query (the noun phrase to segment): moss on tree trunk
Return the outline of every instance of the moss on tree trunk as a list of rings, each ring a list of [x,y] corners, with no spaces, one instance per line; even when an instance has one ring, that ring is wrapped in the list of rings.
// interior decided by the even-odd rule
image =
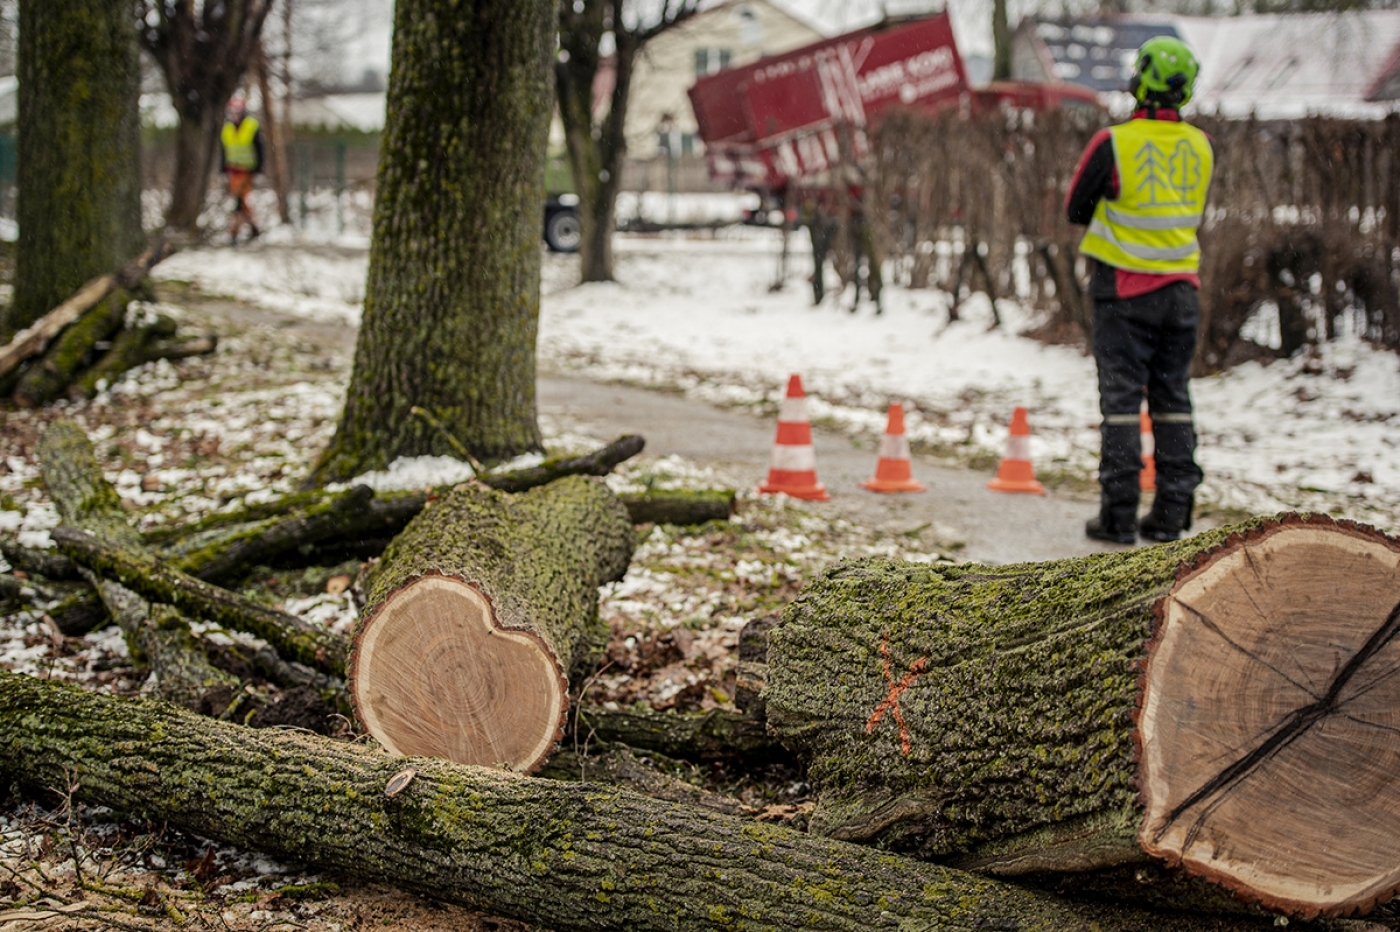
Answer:
[[[133,11],[125,5],[96,0],[54,3],[25,0],[20,6],[18,65],[18,218],[20,230],[16,254],[14,302],[0,306],[0,341],[31,324],[68,297],[87,280],[119,267],[141,251],[139,111],[139,64]]]
[[[542,448],[535,403],[535,346],[539,314],[540,222],[547,132],[553,104],[547,79],[554,48],[554,5],[546,0],[474,0],[465,4],[446,0],[402,0],[396,6],[392,62],[364,310],[346,404],[337,432],[315,470],[318,480],[342,479],[386,466],[399,456],[457,455],[454,439],[481,461],[495,461]],[[415,406],[431,416],[415,416]]]
[[[306,734],[248,729],[184,713],[165,704],[105,697],[57,683],[0,671],[0,778],[40,792],[73,785],[75,799],[109,807],[212,839],[381,882],[563,932],[709,932],[721,928],[757,932],[981,932],[988,929],[1025,929],[1040,932],[1263,932],[1271,923],[1143,912],[1078,903],[901,857],[602,787],[532,779],[430,759],[401,758]]]
[[[879,559],[843,563],[814,581],[768,634],[766,720],[782,741],[805,755],[820,802],[811,819],[812,830],[1006,875],[1086,871],[1160,859],[1204,876],[1266,907],[1307,917],[1363,910],[1395,892],[1399,798],[1387,789],[1354,794],[1352,782],[1393,784],[1393,668],[1400,651],[1400,614],[1393,583],[1400,570],[1400,543],[1372,528],[1310,515],[1284,515],[1208,532],[1173,544],[1037,564],[932,566]],[[1332,854],[1332,836],[1349,840]]]

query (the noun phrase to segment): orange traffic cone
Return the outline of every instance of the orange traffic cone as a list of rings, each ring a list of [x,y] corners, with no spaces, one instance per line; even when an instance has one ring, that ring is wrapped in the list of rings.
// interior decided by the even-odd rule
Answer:
[[[763,493],[783,493],[796,498],[826,502],[830,497],[825,487],[817,481],[810,423],[807,416],[805,396],[799,374],[792,374],[789,380],[786,395],[781,406],[774,449],[771,454],[768,478],[758,489]]]
[[[904,415],[901,403],[893,403],[889,405],[887,427],[882,440],[881,451],[877,464],[875,476],[861,484],[866,489],[883,493],[924,491],[927,487],[912,478],[910,450],[904,429]]]
[[[1140,491],[1155,491],[1155,445],[1151,419],[1147,412],[1143,411],[1140,415],[1140,430],[1143,467],[1140,473]]]
[[[1010,433],[1007,440],[1005,454],[999,465],[997,476],[987,484],[989,489],[1004,492],[1046,494],[1044,487],[1035,477],[1030,457],[1029,445],[1030,433],[1026,408],[1017,406],[1014,410],[1010,425]]]

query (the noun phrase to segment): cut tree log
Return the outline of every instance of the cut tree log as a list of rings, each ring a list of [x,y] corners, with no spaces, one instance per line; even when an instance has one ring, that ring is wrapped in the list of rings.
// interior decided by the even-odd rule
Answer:
[[[178,323],[168,315],[158,314],[151,320],[134,325],[128,324],[114,338],[109,349],[95,362],[69,381],[66,387],[67,396],[73,399],[89,399],[95,396],[103,385],[116,381],[126,371],[161,357],[155,354],[157,346],[170,347],[176,345],[172,339],[177,333]],[[200,339],[197,345],[211,352],[216,344],[207,337]]]
[[[840,565],[811,584],[769,636],[765,715],[780,739],[806,757],[819,800],[812,829],[837,838],[869,842],[1003,875],[1098,869],[1160,858],[1269,909],[1305,917],[1362,912],[1400,890],[1400,678],[1390,675],[1400,662],[1400,542],[1374,529],[1321,516],[1289,514],[1214,531],[1172,544],[1043,564],[939,567],[875,560]]]
[[[151,667],[161,696],[192,709],[218,715],[235,715],[246,700],[240,681],[211,665],[184,618],[170,607],[154,606],[126,588],[85,570],[84,575],[94,586],[113,619],[121,627],[133,656]],[[90,441],[77,424],[62,419],[51,424],[41,435],[38,448],[42,476],[58,513],[65,522],[88,529],[119,545],[139,547],[139,534],[130,526],[116,490],[103,477]]]
[[[37,407],[58,398],[93,355],[98,344],[106,340],[123,327],[131,294],[123,288],[110,293],[96,305],[67,327],[48,347],[41,360],[29,367],[19,379],[12,393],[14,401],[22,407]]]
[[[73,798],[208,838],[458,903],[561,932],[709,932],[720,927],[762,932],[986,932],[989,928],[1047,932],[1267,932],[1274,922],[1142,911],[1077,902],[898,856],[605,787],[534,779],[432,759],[404,759],[353,744],[293,732],[249,729],[189,714],[164,704],[108,697],[60,683],[0,671],[0,779],[42,793],[71,785]],[[1329,932],[1382,932],[1379,926],[1337,921],[1319,925]]]
[[[747,762],[756,763],[790,756],[769,734],[762,718],[724,709],[713,709],[697,713],[613,711],[593,706],[579,709],[577,717],[570,725],[576,740],[586,745],[594,739],[691,761],[703,761],[742,758]]]
[[[42,353],[53,339],[68,326],[101,301],[115,288],[132,288],[147,275],[152,267],[173,253],[173,248],[161,239],[117,272],[106,273],[87,282],[71,297],[50,311],[33,325],[16,335],[7,345],[0,349],[0,376],[4,375],[26,359]]]
[[[348,683],[358,718],[368,732],[391,751],[529,772],[539,767],[563,734],[569,674],[574,664],[600,652],[607,633],[598,617],[598,586],[621,578],[631,557],[634,533],[626,509],[601,481],[575,476],[514,496],[473,484],[462,487],[424,509],[394,541],[366,578],[366,604],[354,636]]]
[[[642,493],[624,493],[619,496],[628,510],[631,520],[635,524],[666,524],[691,527],[713,521],[727,521],[734,513],[736,495],[733,490],[653,490]]]

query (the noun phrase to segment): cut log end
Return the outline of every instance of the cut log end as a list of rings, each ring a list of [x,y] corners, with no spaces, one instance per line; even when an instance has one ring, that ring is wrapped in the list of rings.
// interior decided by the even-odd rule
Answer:
[[[532,632],[501,627],[490,600],[480,589],[458,577],[432,574],[418,577],[394,591],[362,624],[357,635],[349,683],[356,711],[364,728],[392,753],[444,758],[459,763],[489,766],[529,773],[539,768],[562,736],[567,704],[567,685],[560,663],[543,639]]]
[[[1158,630],[1148,653],[1138,717],[1139,785],[1145,812],[1139,840],[1146,852],[1209,878],[1270,909],[1310,918],[1360,913],[1400,891],[1400,796],[1394,776],[1400,769],[1400,593],[1400,542],[1372,529],[1319,517],[1291,516],[1242,538],[1232,539],[1183,576],[1158,606]]]

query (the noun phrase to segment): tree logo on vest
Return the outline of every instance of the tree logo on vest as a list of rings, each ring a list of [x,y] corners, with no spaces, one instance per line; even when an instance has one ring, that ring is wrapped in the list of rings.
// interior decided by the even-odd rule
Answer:
[[[1174,149],[1168,154],[1154,142],[1148,141],[1139,149],[1135,157],[1138,167],[1138,193],[1145,196],[1142,206],[1194,206],[1197,200],[1193,195],[1199,188],[1201,180],[1201,158],[1187,140],[1178,140]]]

